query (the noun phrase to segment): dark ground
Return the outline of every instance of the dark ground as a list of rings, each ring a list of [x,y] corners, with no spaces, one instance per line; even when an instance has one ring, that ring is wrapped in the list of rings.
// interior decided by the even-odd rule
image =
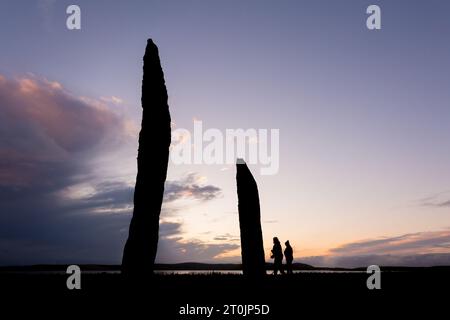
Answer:
[[[306,273],[289,276],[269,276],[258,282],[247,281],[239,275],[155,275],[131,287],[119,274],[86,274],[81,277],[81,290],[68,290],[66,286],[67,275],[61,274],[46,275],[42,274],[20,274],[0,273],[1,297],[1,310],[12,308],[15,315],[27,314],[60,315],[62,319],[67,315],[76,315],[88,318],[95,316],[105,317],[110,314],[128,319],[208,319],[205,315],[189,316],[179,315],[180,306],[213,306],[218,309],[210,319],[300,319],[330,316],[341,318],[355,317],[362,318],[377,316],[381,318],[390,318],[396,314],[402,319],[409,315],[425,311],[429,320],[438,317],[433,315],[442,310],[440,318],[447,318],[449,298],[450,273],[448,268],[428,268],[411,271],[381,272],[381,290],[367,290],[366,281],[369,275],[365,273]],[[270,309],[270,314],[261,316],[224,315],[225,304],[267,304]]]

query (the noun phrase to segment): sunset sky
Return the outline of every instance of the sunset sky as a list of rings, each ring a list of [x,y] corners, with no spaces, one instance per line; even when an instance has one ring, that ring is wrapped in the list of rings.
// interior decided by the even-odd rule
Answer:
[[[167,86],[173,127],[193,130],[193,119],[202,120],[204,129],[280,129],[280,168],[277,175],[259,175],[259,166],[250,166],[259,187],[264,243],[268,260],[273,236],[292,242],[295,261],[321,266],[412,265],[450,265],[450,40],[450,1],[267,1],[68,1],[60,0],[24,1],[2,0],[0,6],[0,265],[48,263],[120,263],[131,217],[141,106],[142,59],[148,37],[158,45]],[[157,262],[240,262],[235,166],[230,165],[169,165]],[[369,31],[366,27],[366,7],[378,3],[382,13],[382,30]],[[81,6],[81,30],[71,31],[66,28],[66,7],[72,3]]]

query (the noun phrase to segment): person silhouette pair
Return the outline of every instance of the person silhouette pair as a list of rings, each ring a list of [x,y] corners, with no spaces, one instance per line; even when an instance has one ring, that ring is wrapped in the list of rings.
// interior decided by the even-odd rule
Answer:
[[[274,259],[274,267],[273,274],[276,275],[278,274],[278,270],[281,274],[285,274],[282,261],[283,259],[283,253],[280,241],[277,237],[273,237],[273,247],[271,251],[271,258]],[[287,274],[292,274],[293,250],[288,239],[285,244],[284,256],[286,260],[286,270]]]

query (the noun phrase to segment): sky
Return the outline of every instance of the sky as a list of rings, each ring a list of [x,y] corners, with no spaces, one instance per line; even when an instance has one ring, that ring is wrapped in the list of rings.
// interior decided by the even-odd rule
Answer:
[[[120,263],[133,206],[133,191],[136,174],[137,139],[141,118],[142,59],[147,39],[152,38],[158,46],[168,92],[173,128],[192,130],[194,120],[202,120],[204,128],[231,129],[280,129],[279,171],[273,175],[261,175],[258,165],[250,166],[259,187],[265,253],[268,261],[273,236],[290,241],[294,249],[294,260],[319,266],[416,265],[450,265],[450,126],[450,41],[449,1],[253,1],[69,1],[59,0],[23,1],[1,0],[0,9],[0,265],[48,263]],[[169,165],[161,222],[158,262],[240,262],[240,247],[235,172],[234,165]],[[66,29],[66,7],[76,3],[81,9],[81,30]],[[372,4],[380,5],[382,30],[368,30],[366,8]]]

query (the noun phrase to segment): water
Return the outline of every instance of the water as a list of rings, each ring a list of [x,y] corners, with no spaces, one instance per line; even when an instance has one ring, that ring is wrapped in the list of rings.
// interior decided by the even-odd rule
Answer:
[[[232,274],[237,275],[242,274],[242,270],[156,270],[155,273],[165,275],[199,275],[222,274]],[[293,271],[294,274],[328,273],[366,273],[366,271],[344,270],[301,270],[299,271]],[[47,275],[56,274],[54,275],[63,274],[67,273],[64,271],[46,271],[41,270],[37,271],[7,271],[2,273],[21,274],[49,274]],[[120,274],[120,270],[89,270],[85,271],[81,270],[83,274]],[[272,274],[272,270],[268,270],[266,274]]]
[[[242,274],[242,270],[159,270],[154,273],[161,274],[177,274],[181,275],[188,274],[235,274],[237,275]],[[342,270],[302,270],[298,271],[293,271],[294,274],[299,274],[306,273],[304,274],[315,273],[366,273],[366,271]],[[272,274],[271,269],[266,272],[268,274]]]

